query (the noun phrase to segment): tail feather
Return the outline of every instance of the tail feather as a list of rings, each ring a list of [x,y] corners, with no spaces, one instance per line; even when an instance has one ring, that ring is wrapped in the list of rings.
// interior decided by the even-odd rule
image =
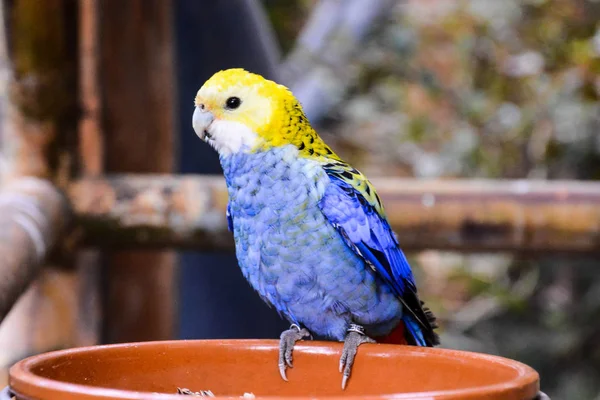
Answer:
[[[411,291],[407,290],[400,299],[404,307],[402,320],[406,326],[406,339],[410,345],[432,347],[440,344],[440,339],[437,333],[434,331],[438,326],[435,316],[429,308],[425,307],[423,302],[418,297],[416,291]]]
[[[409,313],[402,318],[402,319],[406,328],[407,337],[409,334],[410,336],[406,338],[408,343],[413,344],[419,346],[427,347],[427,343],[424,338],[423,333],[419,325],[413,317]]]
[[[425,306],[423,302],[419,300],[419,308],[417,314],[421,315],[421,323],[414,318],[412,314],[405,314],[402,319],[406,325],[408,334],[406,340],[411,344],[418,346],[432,347],[440,344],[440,338],[434,330],[438,328],[438,324],[435,316],[431,310]]]
[[[410,345],[428,347],[432,347],[439,344],[439,336],[432,330],[438,328],[436,318],[429,308],[425,307],[421,301],[420,303],[423,314],[426,318],[427,324],[430,329],[425,335],[421,324],[413,317],[412,313],[407,313],[403,316],[402,320],[394,330],[384,337],[376,338],[379,343],[389,344]]]
[[[428,322],[432,329],[436,329],[439,328],[436,317],[433,313],[428,307],[424,306],[424,302],[421,301],[421,305],[424,313]],[[436,343],[439,344],[439,343],[440,342]],[[438,339],[439,341],[439,336]]]
[[[402,320],[406,328],[405,333],[406,340],[408,344],[427,347],[432,347],[440,344],[439,335],[434,331],[438,326],[435,315],[428,307],[424,306],[423,302],[419,300],[415,292],[410,293],[406,293],[402,300],[405,307],[404,313]]]

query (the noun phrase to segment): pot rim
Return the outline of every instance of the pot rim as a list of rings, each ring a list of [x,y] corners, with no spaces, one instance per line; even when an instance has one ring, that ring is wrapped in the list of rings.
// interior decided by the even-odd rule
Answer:
[[[36,375],[30,370],[37,365],[54,357],[89,352],[100,352],[104,349],[111,348],[152,347],[157,345],[180,346],[191,343],[198,344],[240,347],[260,347],[264,350],[278,350],[278,341],[273,339],[205,339],[201,340],[173,340],[137,342],[79,347],[48,352],[26,358],[13,365],[9,370],[9,384],[11,391],[25,396],[41,386],[47,391],[57,393],[68,393],[74,395],[86,395],[90,398],[106,399],[117,398],[136,400],[181,400],[181,395],[113,389],[58,381]],[[467,358],[501,365],[517,371],[517,376],[507,382],[470,388],[399,394],[336,396],[321,396],[330,400],[355,400],[368,398],[403,399],[431,399],[442,400],[459,394],[465,399],[476,399],[483,389],[490,394],[499,394],[513,388],[520,388],[524,391],[532,391],[532,399],[539,390],[539,374],[532,368],[520,362],[499,356],[462,350],[383,344],[374,344],[380,348],[374,352],[384,356],[401,347],[402,351],[424,356],[431,354],[448,359]],[[298,342],[295,349],[310,353],[317,352],[340,353],[342,343],[323,341]],[[267,396],[256,396],[256,399],[267,399],[280,398],[284,396],[271,395]],[[285,396],[285,398],[294,399],[306,398],[306,396]],[[233,398],[230,396],[216,396],[215,398]]]

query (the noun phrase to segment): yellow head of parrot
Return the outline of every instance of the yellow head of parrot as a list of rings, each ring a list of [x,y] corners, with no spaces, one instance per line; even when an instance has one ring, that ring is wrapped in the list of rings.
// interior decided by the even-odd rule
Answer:
[[[258,148],[282,145],[292,142],[286,124],[294,115],[300,114],[306,120],[299,103],[288,89],[284,86],[242,69],[229,69],[215,73],[198,91],[195,100],[195,109],[193,117],[193,127],[198,136],[213,146],[220,153],[228,154],[243,151],[254,151]]]

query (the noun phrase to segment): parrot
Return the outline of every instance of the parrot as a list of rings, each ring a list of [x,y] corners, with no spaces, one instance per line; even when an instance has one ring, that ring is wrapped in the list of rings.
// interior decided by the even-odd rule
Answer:
[[[381,199],[366,176],[343,160],[328,146],[311,126],[300,103],[287,87],[241,68],[219,70],[203,84],[195,95],[192,125],[197,136],[217,151],[224,176],[228,195],[226,217],[229,230],[233,233],[236,257],[243,275],[261,298],[292,325],[280,335],[278,365],[281,378],[287,382],[286,370],[293,366],[293,348],[297,342],[314,335],[344,343],[339,363],[343,390],[347,386],[359,345],[366,343],[389,343],[431,347],[439,345],[436,317],[419,298],[413,273],[386,216]]]

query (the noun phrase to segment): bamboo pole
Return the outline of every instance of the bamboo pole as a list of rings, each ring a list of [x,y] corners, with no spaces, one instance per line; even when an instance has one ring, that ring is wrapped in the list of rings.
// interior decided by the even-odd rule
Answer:
[[[570,252],[593,253],[600,251],[600,183],[567,181],[514,181],[448,180],[438,181],[386,178],[372,179],[384,204],[388,218],[397,234],[402,247],[407,250],[434,249],[447,249],[467,252],[476,251]],[[221,251],[232,251],[233,239],[227,228],[225,216],[227,193],[222,177],[202,176],[130,175],[78,180],[69,188],[69,195],[88,245],[119,248],[144,247],[174,247]]]
[[[0,3],[2,27],[0,38],[0,90],[2,108],[0,148],[0,170],[2,189],[0,193],[0,323],[0,386],[6,378],[6,368],[16,360],[31,354],[74,345],[75,330],[70,328],[77,324],[79,308],[72,295],[78,288],[75,273],[62,265],[58,268],[41,268],[47,264],[51,250],[63,233],[70,220],[69,206],[57,187],[66,187],[76,163],[74,155],[78,112],[77,97],[77,9],[75,0],[4,0]]]
[[[67,223],[68,205],[64,196],[51,184],[45,180],[34,178],[22,178],[9,183],[0,194],[0,322],[4,319],[19,297],[37,275],[43,262],[57,240],[64,231]]]
[[[7,23],[0,36],[1,70],[3,103],[0,162],[3,191],[0,195],[0,271],[5,277],[2,281],[3,296],[0,308],[0,321],[36,275],[48,252],[69,219],[68,209],[54,183],[66,185],[74,161],[70,152],[76,128],[77,103],[76,74],[76,47],[72,38],[76,25],[74,0],[52,0],[41,2],[33,0],[10,1],[0,2],[1,20]]]

